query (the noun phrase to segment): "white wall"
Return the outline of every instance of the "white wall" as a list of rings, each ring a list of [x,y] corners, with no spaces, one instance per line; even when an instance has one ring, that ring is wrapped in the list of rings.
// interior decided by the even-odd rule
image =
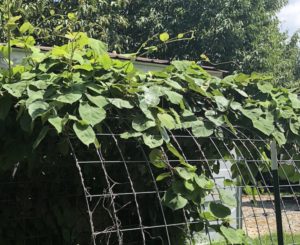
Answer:
[[[145,72],[152,71],[159,71],[163,69],[166,65],[151,63],[135,61],[133,62],[136,68],[137,69]],[[12,54],[11,58],[12,57],[13,64],[19,64],[22,60],[25,55],[24,49],[14,48],[13,49]],[[221,78],[223,75],[224,74],[220,71],[217,71],[209,70],[208,71],[211,75],[216,76]],[[4,67],[7,65],[6,64],[1,57],[1,52],[0,55],[0,67]]]

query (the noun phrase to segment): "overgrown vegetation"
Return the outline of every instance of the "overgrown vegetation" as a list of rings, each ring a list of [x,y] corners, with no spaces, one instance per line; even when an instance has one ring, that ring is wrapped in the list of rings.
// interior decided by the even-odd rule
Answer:
[[[194,165],[187,162],[170,138],[170,133],[185,134],[189,131],[195,138],[206,140],[211,135],[223,141],[230,134],[237,134],[235,126],[241,126],[252,129],[250,134],[247,130],[247,137],[259,136],[271,140],[275,139],[279,145],[289,144],[291,154],[298,152],[297,144],[300,133],[300,120],[299,116],[300,102],[296,94],[285,88],[273,86],[272,77],[253,73],[252,75],[238,74],[221,79],[213,77],[194,62],[184,61],[175,61],[163,71],[144,73],[136,70],[131,61],[124,62],[110,59],[106,46],[103,42],[88,37],[84,32],[72,32],[70,27],[64,38],[68,40],[67,44],[54,47],[51,51],[44,53],[34,46],[35,41],[31,34],[35,29],[28,21],[18,27],[19,16],[9,16],[5,29],[9,36],[19,32],[20,37],[9,39],[7,44],[0,47],[1,53],[8,66],[0,71],[0,142],[2,146],[0,152],[1,170],[9,169],[17,163],[33,166],[43,162],[57,162],[62,155],[68,155],[68,137],[73,134],[87,147],[96,147],[110,153],[110,146],[97,140],[96,134],[106,132],[120,133],[123,140],[134,140],[147,148],[150,160],[157,169],[157,181],[166,181],[168,190],[163,199],[164,205],[175,211],[185,208],[191,218],[203,221],[195,229],[200,232],[205,226],[209,226],[224,236],[228,243],[237,244],[246,244],[251,243],[242,230],[236,230],[230,227],[230,207],[236,204],[230,193],[218,190],[223,203],[210,202],[208,210],[202,207],[205,198],[215,187],[212,174],[217,173],[219,168],[217,163]],[[23,47],[28,52],[22,64],[13,66],[11,62],[11,46]],[[261,154],[256,157],[268,162],[268,146],[261,145]],[[178,160],[178,164],[171,164],[166,160],[164,152]],[[76,16],[69,13],[68,18],[72,23],[76,23]],[[266,169],[258,167],[252,168],[253,174]],[[239,175],[234,164],[232,168],[234,176]],[[208,156],[217,154],[206,148]],[[55,151],[51,145],[58,142],[59,146]],[[234,163],[242,170],[244,163]],[[161,38],[165,42],[168,38],[165,33]],[[251,181],[251,176],[244,176],[245,180]],[[219,224],[210,224],[218,219]],[[243,157],[247,156],[248,152],[243,152]]]
[[[240,1],[224,0],[212,0],[204,2],[196,0],[184,1],[153,1],[149,2],[141,0],[132,1],[126,0],[111,1],[103,0],[99,1],[71,0],[42,0],[35,2],[28,0],[11,0],[11,10],[14,15],[23,15],[22,21],[28,21],[38,28],[34,34],[38,43],[48,46],[64,44],[63,34],[68,32],[69,21],[64,14],[74,12],[79,17],[76,26],[76,31],[87,32],[89,36],[103,41],[108,44],[110,52],[114,50],[120,53],[133,53],[151,36],[167,31],[172,37],[184,32],[184,37],[190,38],[192,32],[194,38],[188,42],[174,43],[156,49],[152,56],[159,58],[173,58],[195,60],[200,60],[200,54],[204,53],[215,63],[226,63],[219,66],[230,71],[236,71],[250,73],[254,71],[259,72],[266,72],[275,76],[273,83],[279,83],[285,86],[293,86],[295,81],[299,80],[299,39],[296,33],[290,40],[285,34],[279,32],[279,22],[275,14],[288,2],[284,0],[244,0]],[[1,11],[4,17],[7,11],[4,6]],[[0,35],[0,41],[5,41],[6,35]],[[153,46],[159,43],[153,40]]]

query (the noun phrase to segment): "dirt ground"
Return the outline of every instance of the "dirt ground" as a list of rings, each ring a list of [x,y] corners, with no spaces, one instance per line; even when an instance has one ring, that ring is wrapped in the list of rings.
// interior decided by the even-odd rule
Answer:
[[[276,233],[276,225],[275,210],[274,197],[270,195],[255,196],[256,204],[253,200],[253,196],[243,196],[242,201],[242,210],[243,228],[248,235],[253,238],[261,236],[268,235],[271,233]],[[282,213],[283,229],[285,233],[300,234],[300,198],[290,197],[283,197],[281,203]]]

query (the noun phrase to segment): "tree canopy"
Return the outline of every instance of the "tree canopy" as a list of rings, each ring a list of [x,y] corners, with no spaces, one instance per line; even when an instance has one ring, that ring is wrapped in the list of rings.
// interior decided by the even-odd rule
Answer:
[[[288,2],[284,0],[241,0],[237,1],[225,0],[214,0],[202,1],[194,0],[186,1],[180,0],[146,1],[138,0],[134,1],[126,0],[111,1],[103,0],[68,0],[64,1],[56,0],[43,0],[36,2],[25,0],[13,0],[12,7],[14,13],[23,15],[25,20],[40,28],[36,35],[38,43],[49,46],[63,43],[62,37],[58,35],[67,30],[68,20],[61,15],[74,11],[78,19],[75,29],[87,32],[89,36],[99,39],[107,43],[111,51],[115,50],[120,53],[130,53],[135,51],[150,37],[162,32],[167,32],[172,36],[188,32],[187,36],[193,35],[194,39],[183,42],[175,42],[159,48],[156,52],[151,55],[157,58],[199,60],[202,53],[206,54],[214,64],[227,62],[219,67],[232,71],[241,71],[249,73],[254,71],[272,73],[276,78],[276,82],[287,84],[299,79],[299,40],[296,34],[290,39],[279,30],[279,21],[275,14]],[[155,39],[152,45],[156,45]]]

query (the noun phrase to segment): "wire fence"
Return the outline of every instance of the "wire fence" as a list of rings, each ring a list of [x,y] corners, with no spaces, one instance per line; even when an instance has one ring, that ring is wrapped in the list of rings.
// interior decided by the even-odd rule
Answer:
[[[62,181],[67,171],[57,170],[62,173],[52,196],[44,196],[48,200],[63,200],[68,197],[73,200],[77,210],[75,214],[70,213],[81,225],[75,224],[71,232],[85,234],[80,238],[74,238],[74,244],[131,244],[147,245],[208,244],[226,244],[220,235],[213,230],[208,224],[201,227],[203,221],[196,218],[186,209],[173,211],[162,204],[162,197],[171,183],[167,181],[158,182],[155,180],[160,171],[152,165],[149,158],[149,149],[142,145],[140,141],[135,139],[123,140],[118,132],[114,132],[107,126],[106,132],[96,135],[99,141],[103,147],[86,149],[75,137],[69,136],[69,143],[71,152],[67,159],[67,168],[72,171],[71,178],[75,179],[77,184],[72,186]],[[244,230],[247,235],[252,238],[255,244],[280,244],[277,239],[278,231],[278,218],[280,217],[286,244],[300,244],[300,178],[298,149],[291,146],[287,148],[281,147],[274,153],[278,159],[278,171],[272,168],[270,141],[265,140],[242,128],[236,128],[236,135],[226,132],[219,137],[195,138],[189,130],[169,135],[171,142],[188,163],[197,166],[200,170],[209,172],[214,178],[215,188],[203,204],[203,210],[207,209],[207,203],[211,201],[224,202],[220,197],[220,191],[225,190],[230,191],[236,200],[236,204],[231,210],[230,225]],[[24,235],[24,244],[57,244],[53,234],[32,237]],[[165,149],[161,147],[169,166],[175,166],[180,162]],[[274,173],[279,175],[279,186],[280,196],[276,198],[276,188],[274,188]],[[9,202],[2,194],[0,198],[0,210],[5,210]],[[5,192],[5,185],[23,186],[13,181],[0,184]],[[10,203],[16,203],[18,198],[24,200],[19,196],[21,192],[16,192]],[[62,203],[62,213],[67,212],[69,204]],[[38,220],[44,218],[32,216],[34,225],[38,225]],[[40,179],[33,183],[32,188],[38,189]],[[57,193],[62,187],[66,188],[62,192],[59,199]],[[41,200],[36,200],[32,197],[32,205],[36,205]],[[24,219],[20,212],[14,214],[20,218]],[[209,224],[217,224],[221,221],[214,221]],[[70,210],[75,211],[73,206]]]

